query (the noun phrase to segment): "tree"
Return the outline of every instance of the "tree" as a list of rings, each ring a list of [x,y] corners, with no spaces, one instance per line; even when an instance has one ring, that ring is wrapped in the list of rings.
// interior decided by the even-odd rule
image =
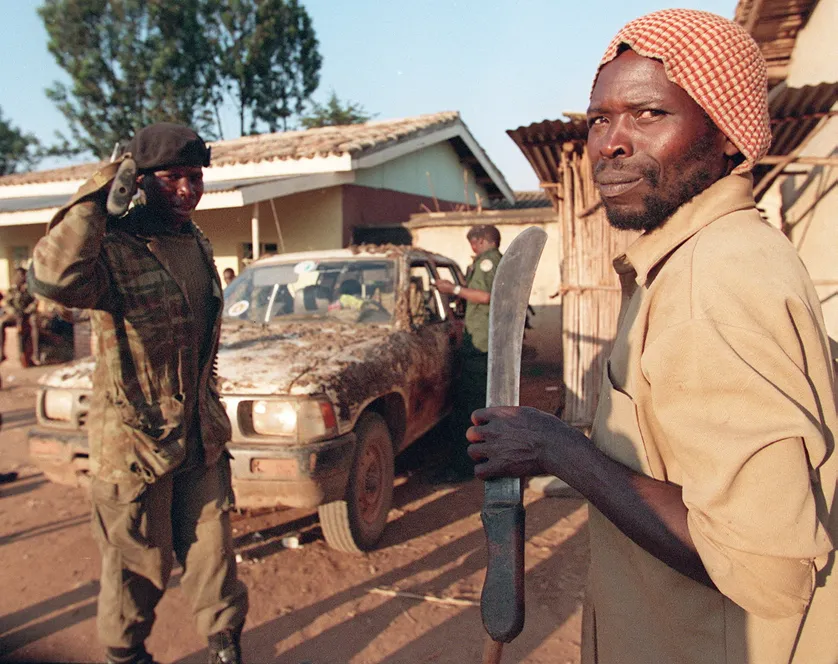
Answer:
[[[39,12],[49,35],[48,49],[70,77],[71,84],[56,82],[46,92],[69,122],[70,137],[58,135],[62,143],[50,149],[51,154],[77,154],[89,151],[102,158],[110,154],[115,143],[132,135],[137,128],[160,120],[188,124],[208,138],[222,137],[219,108],[228,94],[238,106],[241,134],[287,127],[290,117],[300,114],[318,84],[322,61],[311,19],[298,0],[45,0]]]
[[[359,104],[351,101],[341,102],[334,90],[333,90],[325,106],[313,101],[311,111],[301,118],[301,125],[307,129],[319,127],[358,124],[364,123],[376,116],[369,113]]]
[[[39,143],[33,135],[24,133],[4,118],[0,108],[0,175],[7,175],[22,170],[30,170],[38,160]]]
[[[302,113],[305,104],[319,84],[319,73],[322,63],[312,22],[305,8],[296,0],[215,0],[214,20],[219,32],[219,72],[226,90],[235,100],[239,112],[240,134],[257,133],[261,125],[270,131],[275,131],[280,127],[287,129],[289,118]]]
[[[110,154],[116,142],[129,138],[138,127],[157,121],[172,121],[190,125],[210,137],[214,135],[212,109],[217,101],[218,81],[215,66],[216,48],[205,10],[206,0],[180,0],[173,2],[142,0],[46,0],[38,10],[49,36],[48,49],[72,80],[71,86],[57,81],[47,92],[69,123],[71,137],[60,136],[64,145],[51,151],[72,154],[90,152],[101,158]]]

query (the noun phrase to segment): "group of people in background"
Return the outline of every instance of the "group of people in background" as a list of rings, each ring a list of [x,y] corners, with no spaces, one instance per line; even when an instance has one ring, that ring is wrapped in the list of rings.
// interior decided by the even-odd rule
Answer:
[[[54,302],[35,298],[28,288],[26,278],[27,272],[22,266],[14,269],[12,284],[5,294],[0,294],[0,362],[14,357],[24,368],[36,365],[68,361],[74,358],[73,334],[77,313]],[[10,328],[16,331],[16,344],[14,350],[7,348],[7,332]]]

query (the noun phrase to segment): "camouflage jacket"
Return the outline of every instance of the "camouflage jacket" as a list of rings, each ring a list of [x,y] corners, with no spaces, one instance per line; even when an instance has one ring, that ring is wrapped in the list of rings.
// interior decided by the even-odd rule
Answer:
[[[28,282],[32,291],[68,307],[89,309],[97,348],[93,398],[88,419],[92,474],[102,480],[126,486],[126,496],[180,465],[186,457],[187,422],[183,422],[186,398],[194,399],[206,464],[214,464],[231,435],[230,424],[219,397],[214,366],[221,328],[222,286],[213,262],[210,243],[191,222],[188,229],[199,240],[213,283],[214,320],[208,354],[201,365],[192,354],[201,352],[193,342],[194,317],[183,291],[158,257],[159,245],[166,237],[145,234],[134,210],[119,220],[107,217],[102,189],[113,177],[117,164],[108,165],[87,182],[51,220],[46,236],[37,243]]]
[[[25,286],[20,288],[13,284],[9,289],[4,304],[7,312],[19,319],[36,311],[37,302],[33,296]]]

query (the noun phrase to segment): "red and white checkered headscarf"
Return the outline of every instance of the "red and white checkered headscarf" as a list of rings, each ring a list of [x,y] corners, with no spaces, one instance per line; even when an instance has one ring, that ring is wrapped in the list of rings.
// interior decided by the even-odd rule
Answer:
[[[597,75],[603,66],[617,57],[620,46],[624,44],[639,55],[662,61],[668,79],[686,91],[745,156],[745,161],[734,169],[734,174],[750,171],[769,148],[771,139],[767,94],[766,63],[758,45],[742,27],[727,19],[705,11],[678,9],[668,9],[655,12],[631,21],[619,31],[608,47],[600,63]]]

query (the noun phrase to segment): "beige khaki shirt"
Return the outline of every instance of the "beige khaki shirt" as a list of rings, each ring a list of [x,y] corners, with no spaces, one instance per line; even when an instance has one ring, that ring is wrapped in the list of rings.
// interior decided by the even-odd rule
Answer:
[[[726,176],[676,212],[661,228],[641,236],[614,264],[623,285],[623,304],[615,345],[608,361],[591,439],[606,454],[640,473],[681,486],[688,511],[688,527],[703,562],[719,591],[711,590],[678,573],[633,543],[592,506],[590,510],[591,564],[584,626],[583,662],[603,664],[834,664],[838,661],[838,573],[833,571],[838,527],[834,503],[838,466],[835,448],[836,417],[834,376],[818,297],[796,251],[781,233],[763,222],[754,206],[751,176]]]

